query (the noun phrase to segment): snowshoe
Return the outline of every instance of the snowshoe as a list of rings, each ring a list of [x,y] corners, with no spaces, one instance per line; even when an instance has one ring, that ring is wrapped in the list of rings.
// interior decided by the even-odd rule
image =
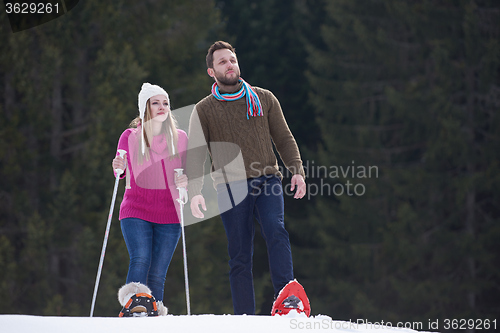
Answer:
[[[290,311],[295,310],[298,314],[303,313],[309,318],[311,310],[309,301],[304,289],[297,281],[298,280],[293,280],[288,283],[280,292],[273,305],[271,315],[287,315]]]
[[[118,299],[123,308],[118,317],[130,317],[153,316],[158,316],[159,314],[158,304],[152,294],[151,290],[145,285],[138,282],[131,282],[121,287],[118,293]],[[161,307],[160,312],[167,314],[168,310],[164,307],[162,302],[159,302]]]
[[[132,296],[129,300],[124,306],[119,315],[119,317],[135,317],[158,316],[158,311],[156,302],[155,298],[151,295],[146,293],[139,293]]]

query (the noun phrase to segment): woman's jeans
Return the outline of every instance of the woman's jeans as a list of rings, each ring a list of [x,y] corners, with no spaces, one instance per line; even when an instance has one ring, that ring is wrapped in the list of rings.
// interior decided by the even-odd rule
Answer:
[[[166,274],[181,233],[181,229],[180,224],[160,224],[148,222],[137,218],[126,218],[121,221],[121,227],[125,242],[129,253],[130,261],[126,283],[135,282],[139,282],[146,285],[150,288],[155,299],[159,301],[163,301],[164,287]]]
[[[242,184],[221,184],[217,186],[219,207],[228,242],[228,246],[230,273],[230,282],[235,315],[246,314],[255,314],[255,298],[253,282],[252,263],[253,259],[255,227],[254,222],[254,216],[260,225],[261,232],[266,243],[271,277],[276,298],[280,290],[290,281],[293,280],[293,272],[292,257],[289,236],[284,225],[284,205],[281,180],[275,176],[262,176],[243,181],[243,186],[248,186],[248,193],[239,203],[233,199],[239,195],[235,193],[237,188],[241,189]],[[227,210],[222,207],[233,207]]]

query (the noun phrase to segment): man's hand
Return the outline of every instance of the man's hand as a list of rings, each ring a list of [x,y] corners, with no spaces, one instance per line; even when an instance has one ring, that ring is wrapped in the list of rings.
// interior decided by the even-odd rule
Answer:
[[[292,177],[291,182],[291,191],[295,190],[295,186],[297,186],[297,190],[294,196],[295,199],[299,199],[303,198],[306,193],[306,184],[304,179],[302,175],[298,174],[296,174]]]
[[[205,212],[207,210],[204,198],[202,195],[195,195],[191,200],[190,208],[193,216],[199,218],[204,218],[204,215],[200,209],[199,207],[200,203],[202,208]]]

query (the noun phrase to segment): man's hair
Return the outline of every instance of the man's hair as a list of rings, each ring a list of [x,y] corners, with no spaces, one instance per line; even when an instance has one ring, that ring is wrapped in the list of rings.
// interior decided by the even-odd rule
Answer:
[[[223,41],[218,41],[213,44],[210,47],[207,54],[206,59],[207,68],[213,68],[213,53],[217,50],[224,49],[228,49],[234,53],[236,54],[235,50],[232,45],[227,42]]]

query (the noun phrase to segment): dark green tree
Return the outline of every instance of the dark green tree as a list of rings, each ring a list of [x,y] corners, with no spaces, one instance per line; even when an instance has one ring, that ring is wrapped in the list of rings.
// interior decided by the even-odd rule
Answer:
[[[311,255],[322,256],[322,265],[311,266],[310,281],[316,281],[311,298],[322,296],[315,309],[344,318],[367,318],[373,321],[422,320],[450,318],[492,318],[498,308],[496,283],[499,254],[492,241],[497,237],[499,212],[495,207],[498,197],[498,135],[499,119],[497,115],[500,59],[498,3],[490,1],[403,2],[397,1],[337,1],[325,2],[326,18],[321,30],[322,45],[311,47],[309,81],[313,88],[311,97],[323,141],[318,164],[329,167],[378,166],[379,176],[364,177],[358,174],[337,177],[333,174],[324,176],[324,191],[334,189],[336,184],[362,184],[366,190],[362,195],[324,195],[315,199],[315,214],[309,221],[317,231],[310,236],[317,241],[316,247],[311,246]]]
[[[2,292],[14,295],[19,301],[14,309],[7,305],[0,306],[2,313],[69,315],[88,315],[114,180],[110,166],[120,134],[137,114],[137,95],[142,83],[147,81],[161,85],[170,93],[174,107],[194,103],[204,95],[198,88],[209,80],[204,73],[203,58],[209,43],[207,36],[219,28],[218,12],[212,1],[152,1],[141,3],[123,0],[109,4],[96,1],[81,3],[62,17],[26,31],[11,33],[5,12],[1,13],[0,39],[0,120],[4,125],[0,131],[0,174],[3,180],[0,195],[2,199],[0,225],[2,244],[0,251],[1,270],[0,285]],[[96,315],[116,315],[120,309],[115,292],[125,280],[128,256],[116,218],[122,189],[118,199],[96,306]]]

